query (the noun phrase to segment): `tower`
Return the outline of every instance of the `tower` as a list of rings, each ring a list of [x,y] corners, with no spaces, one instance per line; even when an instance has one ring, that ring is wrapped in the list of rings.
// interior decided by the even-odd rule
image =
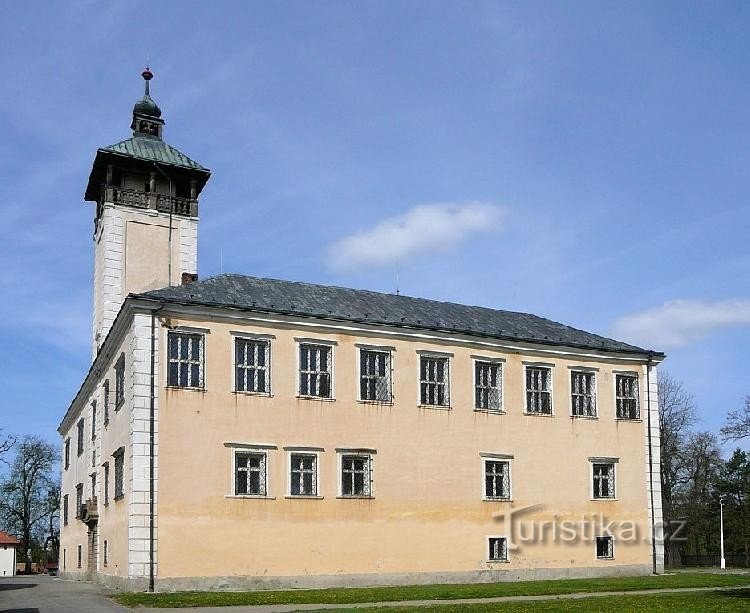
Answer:
[[[134,104],[131,127],[133,137],[97,150],[85,194],[85,200],[96,203],[93,238],[95,247],[93,318],[93,356],[97,354],[126,296],[130,293],[137,293],[181,283],[183,274],[197,275],[198,197],[210,176],[210,171],[165,142],[163,138],[164,121],[160,109],[150,95],[150,81],[154,74],[147,68],[142,74],[145,84],[145,95]]]

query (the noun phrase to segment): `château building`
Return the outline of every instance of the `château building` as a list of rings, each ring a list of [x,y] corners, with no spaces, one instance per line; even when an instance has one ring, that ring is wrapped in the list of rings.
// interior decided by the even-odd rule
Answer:
[[[150,71],[144,71],[145,95],[133,107],[132,138],[97,150],[84,199],[94,203],[94,295],[91,366],[59,426],[63,447],[60,569],[64,577],[93,580],[128,589],[320,586],[485,581],[649,573],[663,570],[656,366],[664,355],[532,315],[375,292],[229,274],[198,280],[197,247],[200,197],[211,172],[164,141],[164,119],[149,92]],[[575,524],[574,539],[561,529]]]

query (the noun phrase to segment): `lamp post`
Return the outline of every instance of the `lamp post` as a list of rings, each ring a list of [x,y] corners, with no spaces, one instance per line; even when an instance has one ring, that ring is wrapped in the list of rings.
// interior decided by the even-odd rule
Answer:
[[[726,566],[724,554],[724,544],[723,521],[723,496],[719,496],[720,506],[720,556],[721,554],[720,563],[720,568],[725,570]]]

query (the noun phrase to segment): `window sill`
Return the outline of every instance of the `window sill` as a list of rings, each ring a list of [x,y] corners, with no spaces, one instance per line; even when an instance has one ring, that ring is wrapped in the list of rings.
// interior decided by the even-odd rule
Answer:
[[[276,496],[260,495],[251,495],[236,494],[232,495],[226,495],[223,497],[230,499],[247,499],[268,500],[276,500]]]
[[[375,497],[370,495],[371,496],[365,495],[341,495],[336,497],[336,499],[357,500],[371,500],[375,499]]]
[[[515,501],[511,498],[498,498],[484,497],[481,499],[485,502],[495,503],[499,502],[504,503],[511,503]]]
[[[533,412],[525,411],[524,410],[524,415],[528,416],[539,417],[543,417],[550,418],[555,417],[554,413]]]
[[[272,398],[273,394],[270,392],[259,392],[240,390],[233,390],[232,393],[239,396],[248,396],[265,397]]]
[[[487,563],[490,564],[507,564],[510,562],[509,559],[504,559],[506,560],[487,560]]]
[[[125,497],[123,493],[122,495],[116,496],[113,498],[114,502],[117,502],[123,500]]]
[[[642,423],[644,419],[640,418],[632,418],[634,419],[628,418],[617,418],[616,416],[615,421],[620,422],[625,422]]]
[[[207,391],[205,387],[180,386],[170,385],[166,385],[164,389],[171,390],[187,391],[194,392],[205,392]]]
[[[359,404],[369,405],[384,406],[393,406],[394,402],[392,401],[368,400],[358,399],[356,402]]]
[[[591,416],[587,415],[570,415],[571,420],[572,419],[591,420],[597,420],[599,419],[598,415]]]
[[[499,409],[489,409],[479,408],[475,408],[473,409],[475,413],[480,413],[500,415],[505,415],[506,411]]]
[[[597,498],[593,497],[589,500],[597,502],[614,502],[619,501],[619,499],[615,497],[609,497],[605,498],[603,497]]]
[[[308,495],[288,495],[284,497],[286,498],[284,499],[291,499],[314,500],[323,500],[324,498],[323,496],[319,496],[315,495],[316,496]]]
[[[600,561],[611,561],[615,559],[613,555],[612,557],[597,557],[596,559]]]
[[[444,411],[451,411],[452,407],[449,405],[431,405],[419,404],[418,407],[420,409],[424,409]]]
[[[303,395],[298,395],[295,397],[299,400],[307,400],[327,402],[335,402],[336,398],[326,397],[315,396]]]

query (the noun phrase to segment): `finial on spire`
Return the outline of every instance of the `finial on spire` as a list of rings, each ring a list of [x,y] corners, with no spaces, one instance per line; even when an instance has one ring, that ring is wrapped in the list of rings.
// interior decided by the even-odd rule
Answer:
[[[150,94],[149,82],[153,78],[153,74],[150,70],[148,66],[142,73],[142,77],[145,81],[145,95],[149,96]]]

